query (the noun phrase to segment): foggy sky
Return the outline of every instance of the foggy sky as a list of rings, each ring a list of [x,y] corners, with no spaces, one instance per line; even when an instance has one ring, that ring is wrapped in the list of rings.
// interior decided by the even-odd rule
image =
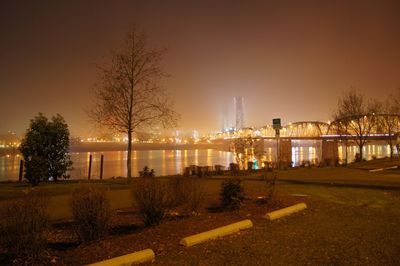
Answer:
[[[164,68],[172,76],[164,82],[175,102],[176,109],[181,115],[180,128],[185,129],[197,129],[204,132],[220,130],[223,116],[228,116],[233,126],[233,96],[244,96],[246,126],[260,126],[271,123],[272,118],[280,116],[285,124],[292,121],[317,120],[325,121],[330,120],[340,94],[354,85],[369,97],[383,99],[400,87],[400,1],[171,1],[1,1],[0,13],[0,132],[13,130],[20,134],[28,127],[29,120],[39,112],[49,116],[59,113],[65,117],[73,135],[86,135],[94,131],[84,110],[91,107],[90,90],[95,81],[94,63],[101,63],[109,54],[110,48],[117,47],[122,42],[129,27],[133,23],[142,27],[150,37],[150,47],[169,48],[163,62]]]

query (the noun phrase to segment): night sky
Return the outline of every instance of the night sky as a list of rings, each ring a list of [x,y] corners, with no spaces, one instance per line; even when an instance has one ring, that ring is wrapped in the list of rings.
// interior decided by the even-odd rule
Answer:
[[[59,113],[65,117],[73,135],[86,135],[94,132],[85,111],[92,103],[90,91],[95,81],[94,63],[101,63],[112,47],[116,47],[123,41],[130,24],[135,23],[143,28],[149,36],[149,47],[161,48],[166,47],[168,51],[163,62],[164,68],[172,76],[162,84],[168,88],[175,102],[176,110],[181,114],[180,129],[197,129],[203,132],[220,130],[224,113],[233,122],[233,96],[244,96],[246,126],[260,126],[271,123],[273,117],[282,117],[283,123],[308,120],[330,120],[340,94],[354,85],[368,96],[383,99],[400,87],[400,1],[208,1],[16,1],[0,1],[0,132],[14,130],[21,135],[28,126],[29,120],[39,112],[49,116]]]

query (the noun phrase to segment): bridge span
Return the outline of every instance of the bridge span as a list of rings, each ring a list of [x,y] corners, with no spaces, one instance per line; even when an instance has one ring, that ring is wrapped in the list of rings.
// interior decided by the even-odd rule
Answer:
[[[398,115],[375,115],[368,116],[350,117],[331,122],[309,121],[302,121],[288,124],[282,127],[279,131],[279,146],[277,142],[276,132],[272,125],[267,125],[260,128],[243,128],[236,131],[218,133],[213,140],[222,142],[233,151],[234,143],[239,139],[252,138],[256,144],[256,153],[264,154],[262,160],[269,161],[279,161],[284,165],[293,165],[293,158],[304,149],[308,149],[313,155],[318,164],[329,165],[336,165],[343,162],[345,156],[345,161],[350,161],[347,157],[349,147],[354,156],[357,152],[356,147],[358,142],[364,143],[363,152],[369,148],[368,143],[378,143],[386,149],[388,147],[397,154],[396,146],[400,128],[400,120]],[[390,127],[386,124],[390,123]]]

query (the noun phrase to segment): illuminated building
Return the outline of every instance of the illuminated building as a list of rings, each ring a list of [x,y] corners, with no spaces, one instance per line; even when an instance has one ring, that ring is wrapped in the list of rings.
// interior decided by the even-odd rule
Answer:
[[[238,130],[244,127],[244,98],[242,97],[234,97],[234,105],[235,115],[235,119],[236,125],[235,123],[236,130]]]

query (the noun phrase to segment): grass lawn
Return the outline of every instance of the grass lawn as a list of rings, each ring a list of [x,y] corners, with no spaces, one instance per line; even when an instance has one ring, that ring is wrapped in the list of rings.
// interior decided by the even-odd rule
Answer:
[[[111,189],[111,190],[129,188],[130,185],[123,179],[107,179],[105,180],[72,180],[55,182],[51,182],[41,183],[36,187],[32,187],[29,183],[23,182],[24,183],[12,182],[0,182],[0,200],[3,200],[15,198],[22,196],[27,190],[32,189],[37,189],[42,190],[48,192],[51,196],[69,194],[76,188],[83,184],[91,184]]]

